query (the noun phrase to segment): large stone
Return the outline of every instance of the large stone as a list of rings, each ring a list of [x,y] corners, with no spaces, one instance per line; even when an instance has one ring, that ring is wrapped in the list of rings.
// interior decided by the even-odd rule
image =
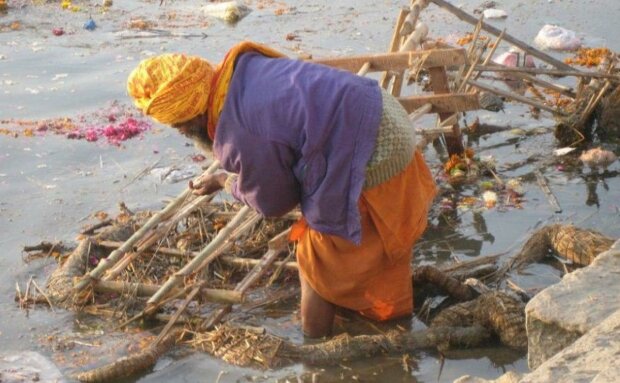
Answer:
[[[518,383],[556,382],[571,383],[617,383],[620,376],[620,310],[618,310],[597,327],[591,330],[571,345],[542,364],[535,371],[524,376]]]
[[[513,371],[509,371],[495,380],[488,380],[483,378],[475,377],[468,375],[459,378],[452,383],[519,383],[520,375]]]
[[[37,382],[56,383],[65,382],[61,373],[54,363],[39,353],[29,351],[6,355],[0,355],[0,382]]]
[[[535,296],[526,306],[526,325],[528,337],[528,362],[530,369],[534,370],[548,359],[574,342],[584,334],[601,323],[614,312],[620,310],[620,240],[610,250],[600,254],[590,266],[566,275],[560,282],[544,290]]]

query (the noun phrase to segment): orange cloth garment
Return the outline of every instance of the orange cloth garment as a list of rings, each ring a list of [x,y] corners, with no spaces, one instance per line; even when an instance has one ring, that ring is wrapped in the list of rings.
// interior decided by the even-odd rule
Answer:
[[[208,121],[207,125],[209,137],[214,140],[215,135],[215,131],[219,117],[224,106],[229,86],[234,70],[234,66],[237,58],[240,54],[252,51],[260,53],[265,56],[270,57],[286,57],[281,53],[264,45],[248,41],[244,41],[231,48],[221,63],[217,67],[211,85],[211,90],[208,105]]]
[[[411,261],[413,244],[422,234],[426,227],[428,209],[436,193],[436,188],[431,174],[421,154],[416,152],[413,159],[404,171],[378,186],[363,191],[359,203],[362,226],[362,244],[358,246],[337,236],[323,234],[309,228],[303,230],[303,222],[296,224],[292,231],[293,236],[298,237],[297,258],[301,275],[322,298],[336,305],[357,311],[363,315],[376,320],[387,320],[410,314],[413,308],[413,294],[411,280]]]

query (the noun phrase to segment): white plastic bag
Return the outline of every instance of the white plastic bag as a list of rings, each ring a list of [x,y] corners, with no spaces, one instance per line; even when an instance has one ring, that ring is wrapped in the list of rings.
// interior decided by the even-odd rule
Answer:
[[[568,30],[558,26],[552,25],[545,25],[539,32],[533,42],[541,49],[547,49],[563,51],[571,51],[576,50],[581,47],[581,42],[574,31]]]

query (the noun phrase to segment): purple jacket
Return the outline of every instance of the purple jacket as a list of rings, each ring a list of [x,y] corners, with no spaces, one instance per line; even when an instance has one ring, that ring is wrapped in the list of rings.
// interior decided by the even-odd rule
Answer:
[[[361,227],[358,203],[364,181],[365,167],[374,149],[382,112],[382,97],[376,81],[325,66],[284,58],[268,58],[256,53],[245,53],[238,58],[224,107],[217,126],[214,142],[214,152],[225,170],[239,174],[237,182],[231,186],[233,195],[265,216],[280,216],[300,204],[302,212],[310,227],[320,232],[340,236],[357,244],[361,243]]]

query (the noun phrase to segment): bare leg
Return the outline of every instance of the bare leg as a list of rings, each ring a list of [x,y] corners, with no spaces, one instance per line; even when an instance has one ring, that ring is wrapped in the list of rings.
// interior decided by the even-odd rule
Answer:
[[[335,314],[335,306],[321,297],[316,292],[300,274],[301,290],[301,312],[302,330],[305,336],[312,338],[324,337],[331,334],[333,322]]]

